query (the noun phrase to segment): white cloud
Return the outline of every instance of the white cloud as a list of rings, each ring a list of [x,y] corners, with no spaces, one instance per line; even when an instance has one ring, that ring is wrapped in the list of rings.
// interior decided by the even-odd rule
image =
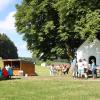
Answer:
[[[20,57],[32,57],[32,53],[31,52],[27,50],[27,46],[26,42],[23,42],[23,43],[19,45],[17,44],[18,53]]]
[[[4,33],[11,32],[9,33],[13,32],[16,32],[15,23],[15,19],[14,14],[17,12],[15,11],[14,11],[7,14],[9,15],[4,18],[6,19],[0,20],[0,33]],[[2,14],[5,13],[3,11],[4,9],[9,9],[11,5],[11,7],[15,6],[15,4],[20,4],[22,0],[0,0],[0,13],[2,11],[1,15]],[[9,8],[7,8],[7,7],[8,7]]]
[[[27,45],[25,41],[22,41],[22,37],[19,35],[18,34],[16,31],[15,25],[15,21],[14,14],[17,12],[13,11],[15,12],[10,12],[7,17],[3,20],[0,20],[0,33],[5,33],[15,44],[18,50],[18,55],[21,57],[31,57],[32,53],[31,55],[30,51],[27,50]]]
[[[27,44],[24,42],[23,44],[17,45],[18,49],[19,49],[23,50],[27,48]]]
[[[14,19],[15,10],[14,12],[10,12],[7,17],[3,20],[0,21],[0,31],[1,33],[5,33],[9,31],[10,32],[14,31],[14,33],[16,29],[15,26],[15,17]]]
[[[1,11],[7,7],[7,6],[10,2],[10,0],[0,0],[0,11]]]
[[[1,12],[7,8],[8,6],[13,4],[14,5],[21,2],[23,0],[0,0],[0,12]]]
[[[15,11],[9,13],[8,11],[8,17],[7,15],[4,19],[3,17],[3,20],[0,20],[0,33],[4,33],[13,41],[16,46],[18,50],[18,55],[20,56],[27,57],[31,57],[32,53],[31,55],[30,51],[27,50],[27,46],[26,42],[22,40],[22,38],[16,31],[15,25],[15,21],[14,14],[17,12]],[[4,14],[6,9],[9,9],[10,7],[14,7],[16,3],[20,4],[22,0],[0,0],[0,13],[3,14]]]

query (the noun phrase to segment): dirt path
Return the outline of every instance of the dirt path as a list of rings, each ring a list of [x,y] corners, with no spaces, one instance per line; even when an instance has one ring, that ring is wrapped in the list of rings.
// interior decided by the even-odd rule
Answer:
[[[65,76],[29,76],[26,78],[27,77],[22,77],[23,79],[34,80],[57,80],[61,81],[65,80],[68,81],[66,80],[71,81],[100,81],[100,78],[92,79],[94,78],[83,79],[85,78],[81,79],[83,78],[78,78],[74,79],[70,77],[69,78]]]

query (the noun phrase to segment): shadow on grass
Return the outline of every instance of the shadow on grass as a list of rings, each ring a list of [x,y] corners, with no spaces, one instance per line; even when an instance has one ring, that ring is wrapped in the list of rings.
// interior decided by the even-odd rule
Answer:
[[[0,81],[4,81],[11,80],[18,80],[22,78],[17,76],[13,76],[10,78],[0,78]]]

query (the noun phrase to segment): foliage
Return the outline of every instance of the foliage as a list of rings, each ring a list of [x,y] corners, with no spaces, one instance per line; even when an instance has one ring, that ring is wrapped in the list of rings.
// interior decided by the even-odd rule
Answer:
[[[39,1],[35,0],[31,0],[27,2],[27,0],[23,0],[23,1],[22,5],[17,5],[17,12],[15,16],[16,17],[16,21],[17,31],[23,34],[24,36],[24,40],[27,41],[28,49],[36,53],[36,57],[37,56],[39,57],[43,52],[43,59],[46,59],[52,57],[50,56],[55,56],[56,52],[55,54],[56,51],[52,51],[52,48],[56,47],[58,45],[58,41],[59,42],[57,29],[59,25],[57,12],[54,8],[52,4],[55,1],[51,0],[52,1],[48,0],[41,0],[43,1],[37,0]]]
[[[26,42],[27,40],[28,49],[32,51],[33,52],[33,56],[39,57],[44,60],[52,58],[59,58],[57,57],[63,58],[67,58],[71,59],[74,55],[75,51],[80,45],[81,43],[87,39],[92,40],[96,37],[99,36],[100,26],[100,1],[98,0],[52,0],[23,0],[22,4],[20,5],[16,5],[17,11],[17,12],[15,16],[16,20],[16,24],[17,30],[20,34],[23,34],[23,37]],[[42,57],[41,55],[42,53]]]
[[[17,49],[12,41],[4,34],[0,34],[0,57],[2,57],[4,59],[9,59],[12,58],[10,59],[18,58]]]
[[[94,12],[90,11],[87,13],[85,18],[83,17],[79,20],[81,21],[77,21],[76,30],[78,33],[79,31],[82,37],[83,38],[87,38],[88,36],[90,40],[93,40],[96,36],[98,33],[100,36],[99,30],[100,32],[100,10],[95,10]]]

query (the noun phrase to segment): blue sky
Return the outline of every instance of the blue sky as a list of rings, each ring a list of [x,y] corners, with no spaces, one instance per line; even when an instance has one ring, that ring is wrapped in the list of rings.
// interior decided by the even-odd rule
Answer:
[[[11,40],[13,41],[18,50],[18,53],[19,57],[31,57],[32,56],[30,52],[30,51],[27,50],[27,44],[24,40],[23,42],[22,36],[17,33],[16,30],[14,23],[15,23],[15,18],[13,16],[16,12],[16,11],[15,5],[18,4],[19,4],[23,1],[21,0],[0,0],[0,33],[5,33],[10,39]]]

